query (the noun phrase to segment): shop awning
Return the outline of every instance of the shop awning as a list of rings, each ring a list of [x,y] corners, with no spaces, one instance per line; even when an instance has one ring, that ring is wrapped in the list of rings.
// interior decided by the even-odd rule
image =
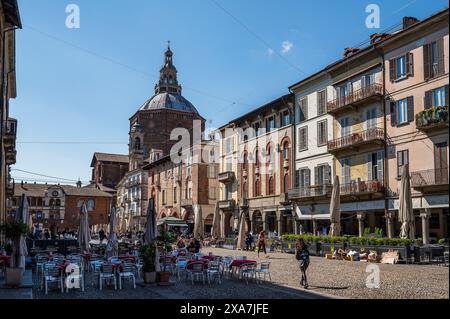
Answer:
[[[158,219],[157,225],[159,226],[164,224],[170,227],[188,227],[188,225],[186,222],[186,221],[173,217],[166,217],[159,220]]]

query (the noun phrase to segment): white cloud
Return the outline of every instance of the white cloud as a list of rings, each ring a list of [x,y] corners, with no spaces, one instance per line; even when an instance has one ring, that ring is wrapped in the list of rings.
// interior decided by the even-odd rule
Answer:
[[[268,48],[268,52],[269,56],[273,56],[274,52],[275,51],[271,48]]]
[[[282,42],[282,53],[283,55],[289,53],[292,49],[294,46],[295,45],[291,42],[289,41],[286,41]]]

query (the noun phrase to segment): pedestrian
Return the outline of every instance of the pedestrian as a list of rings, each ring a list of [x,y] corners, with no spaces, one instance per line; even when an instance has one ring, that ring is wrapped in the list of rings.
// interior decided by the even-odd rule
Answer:
[[[307,275],[306,272],[310,263],[310,257],[309,251],[307,245],[301,237],[297,242],[296,245],[296,251],[295,255],[296,259],[298,262],[302,277],[301,276],[300,285],[303,286],[306,290],[308,287]]]
[[[102,244],[104,239],[106,238],[105,232],[102,228],[99,232],[100,245],[101,244]]]
[[[246,244],[246,251],[250,251],[252,247],[253,241],[253,236],[249,233],[247,233],[245,242]]]
[[[257,254],[258,252],[258,257],[259,259],[259,254],[261,250],[263,251],[266,257],[267,257],[266,247],[266,243],[265,232],[263,231],[261,231],[258,238],[258,247]]]

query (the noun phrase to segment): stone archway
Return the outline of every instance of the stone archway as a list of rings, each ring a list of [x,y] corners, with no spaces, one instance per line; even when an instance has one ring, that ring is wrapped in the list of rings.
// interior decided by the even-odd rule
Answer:
[[[272,232],[277,231],[278,234],[278,224],[277,219],[278,221],[277,215],[275,211],[270,211],[272,212],[267,212],[265,217],[266,219],[265,221],[267,226],[267,230],[268,232]]]
[[[213,214],[210,214],[204,219],[203,224],[204,229],[203,230],[205,234],[211,234],[211,232],[213,224],[213,220],[214,216]]]

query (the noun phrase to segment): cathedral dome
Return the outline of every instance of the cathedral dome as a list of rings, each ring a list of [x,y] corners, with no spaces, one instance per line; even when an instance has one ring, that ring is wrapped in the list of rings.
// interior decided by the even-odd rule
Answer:
[[[139,110],[148,110],[169,109],[186,112],[193,113],[198,113],[198,112],[191,102],[190,102],[181,95],[182,94],[164,93],[157,94],[147,101],[144,104]]]
[[[168,109],[199,114],[195,107],[186,99],[182,95],[182,88],[177,79],[177,70],[173,63],[173,53],[170,48],[170,42],[165,55],[165,59],[164,64],[160,71],[160,78],[155,87],[155,95],[147,101],[144,104],[140,109],[141,111],[148,110],[153,110]]]

